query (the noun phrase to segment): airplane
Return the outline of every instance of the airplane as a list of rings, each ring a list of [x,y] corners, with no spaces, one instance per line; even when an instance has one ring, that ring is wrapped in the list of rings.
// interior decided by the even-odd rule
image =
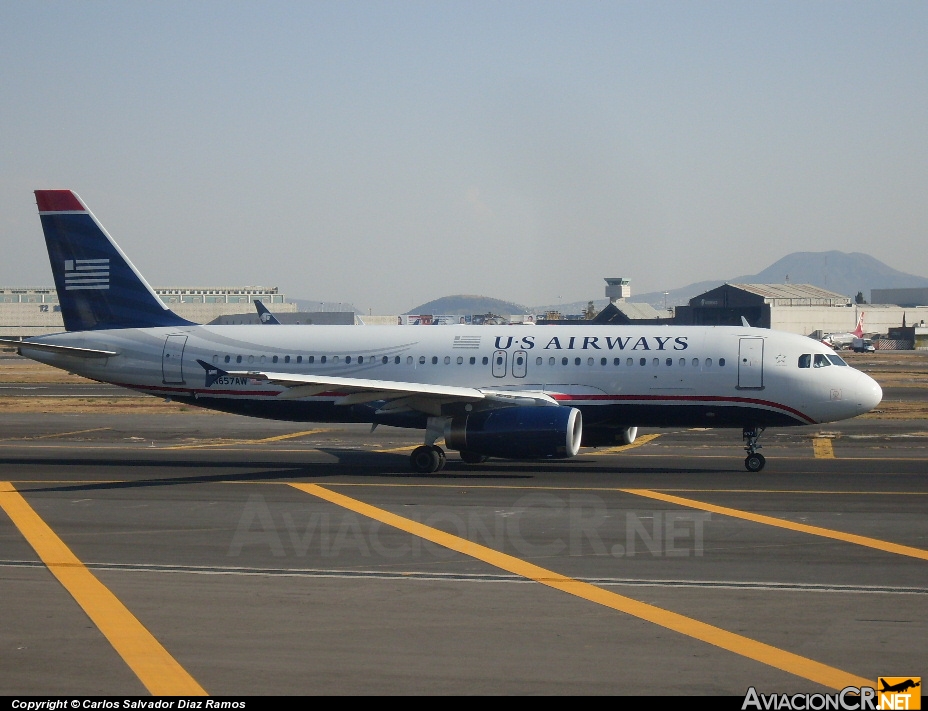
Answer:
[[[759,472],[765,465],[758,437],[767,426],[804,426],[851,418],[872,410],[882,399],[882,389],[871,377],[847,365],[833,350],[804,336],[746,326],[544,326],[530,329],[517,325],[422,328],[388,326],[200,325],[179,317],[164,304],[77,194],[69,190],[36,190],[36,198],[66,331],[12,342],[23,356],[96,380],[196,406],[258,417],[304,422],[369,423],[422,429],[425,441],[410,454],[410,469],[421,474],[439,471],[447,461],[439,440],[468,464],[480,464],[490,457],[509,459],[564,459],[576,456],[582,447],[617,446],[634,442],[639,427],[741,428],[748,472]]]
[[[260,300],[255,299],[254,304],[258,314],[260,322],[267,325],[281,325],[279,320],[272,314]]]
[[[903,693],[910,689],[919,687],[921,682],[915,682],[912,678],[894,685],[887,685],[885,681],[881,678],[880,680],[882,687],[879,691],[882,693],[887,692]]]
[[[823,344],[836,350],[850,347],[855,339],[862,339],[864,334],[863,329],[863,323],[865,312],[861,312],[856,325],[855,330],[851,332],[826,334],[822,339]]]

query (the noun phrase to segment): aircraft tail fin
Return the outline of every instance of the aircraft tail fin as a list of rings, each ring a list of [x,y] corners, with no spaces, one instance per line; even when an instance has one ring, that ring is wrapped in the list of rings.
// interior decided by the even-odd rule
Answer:
[[[863,338],[863,324],[865,312],[861,312],[855,329],[852,333],[855,337],[859,338]]]
[[[260,300],[256,299],[253,301],[259,317],[259,319],[262,324],[273,325],[280,325],[280,321],[274,316]]]
[[[193,323],[178,316],[165,305],[78,196],[71,190],[36,190],[35,195],[66,331],[73,331],[189,325]]]

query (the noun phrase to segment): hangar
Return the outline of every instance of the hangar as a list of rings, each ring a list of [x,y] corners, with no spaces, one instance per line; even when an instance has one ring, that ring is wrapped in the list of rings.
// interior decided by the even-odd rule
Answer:
[[[850,332],[855,329],[860,312],[865,312],[864,331],[868,333],[886,333],[890,327],[902,325],[906,310],[894,305],[856,304],[847,296],[808,284],[725,284],[690,299],[688,305],[676,307],[675,322],[682,325],[742,325],[742,316],[753,326],[769,328],[800,334],[820,337],[822,333]]]

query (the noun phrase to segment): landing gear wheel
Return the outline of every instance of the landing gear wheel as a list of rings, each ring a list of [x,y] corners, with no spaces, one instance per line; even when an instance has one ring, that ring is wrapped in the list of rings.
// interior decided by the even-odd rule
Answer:
[[[466,450],[459,453],[462,461],[468,464],[480,464],[488,460],[487,456]]]
[[[748,454],[745,460],[745,466],[748,471],[757,473],[765,467],[765,460],[764,456],[758,453]]]
[[[410,463],[413,471],[419,473],[433,473],[441,469],[445,462],[444,452],[439,447],[423,445],[415,449],[410,456]]]
[[[446,462],[446,455],[443,449],[436,445],[431,446],[438,454],[440,462],[439,464],[438,471],[442,470],[445,466]]]

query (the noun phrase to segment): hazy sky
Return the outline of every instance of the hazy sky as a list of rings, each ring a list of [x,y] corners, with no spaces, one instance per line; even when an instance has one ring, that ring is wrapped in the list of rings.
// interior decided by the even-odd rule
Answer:
[[[152,285],[277,285],[291,297],[349,302],[366,312],[398,313],[441,295],[478,293],[531,305],[603,298],[604,276],[630,277],[634,294],[757,272],[791,251],[860,250],[906,272],[928,276],[928,5],[924,2],[454,2],[0,2],[0,284],[31,286],[52,284],[32,190],[68,187],[78,192]]]

